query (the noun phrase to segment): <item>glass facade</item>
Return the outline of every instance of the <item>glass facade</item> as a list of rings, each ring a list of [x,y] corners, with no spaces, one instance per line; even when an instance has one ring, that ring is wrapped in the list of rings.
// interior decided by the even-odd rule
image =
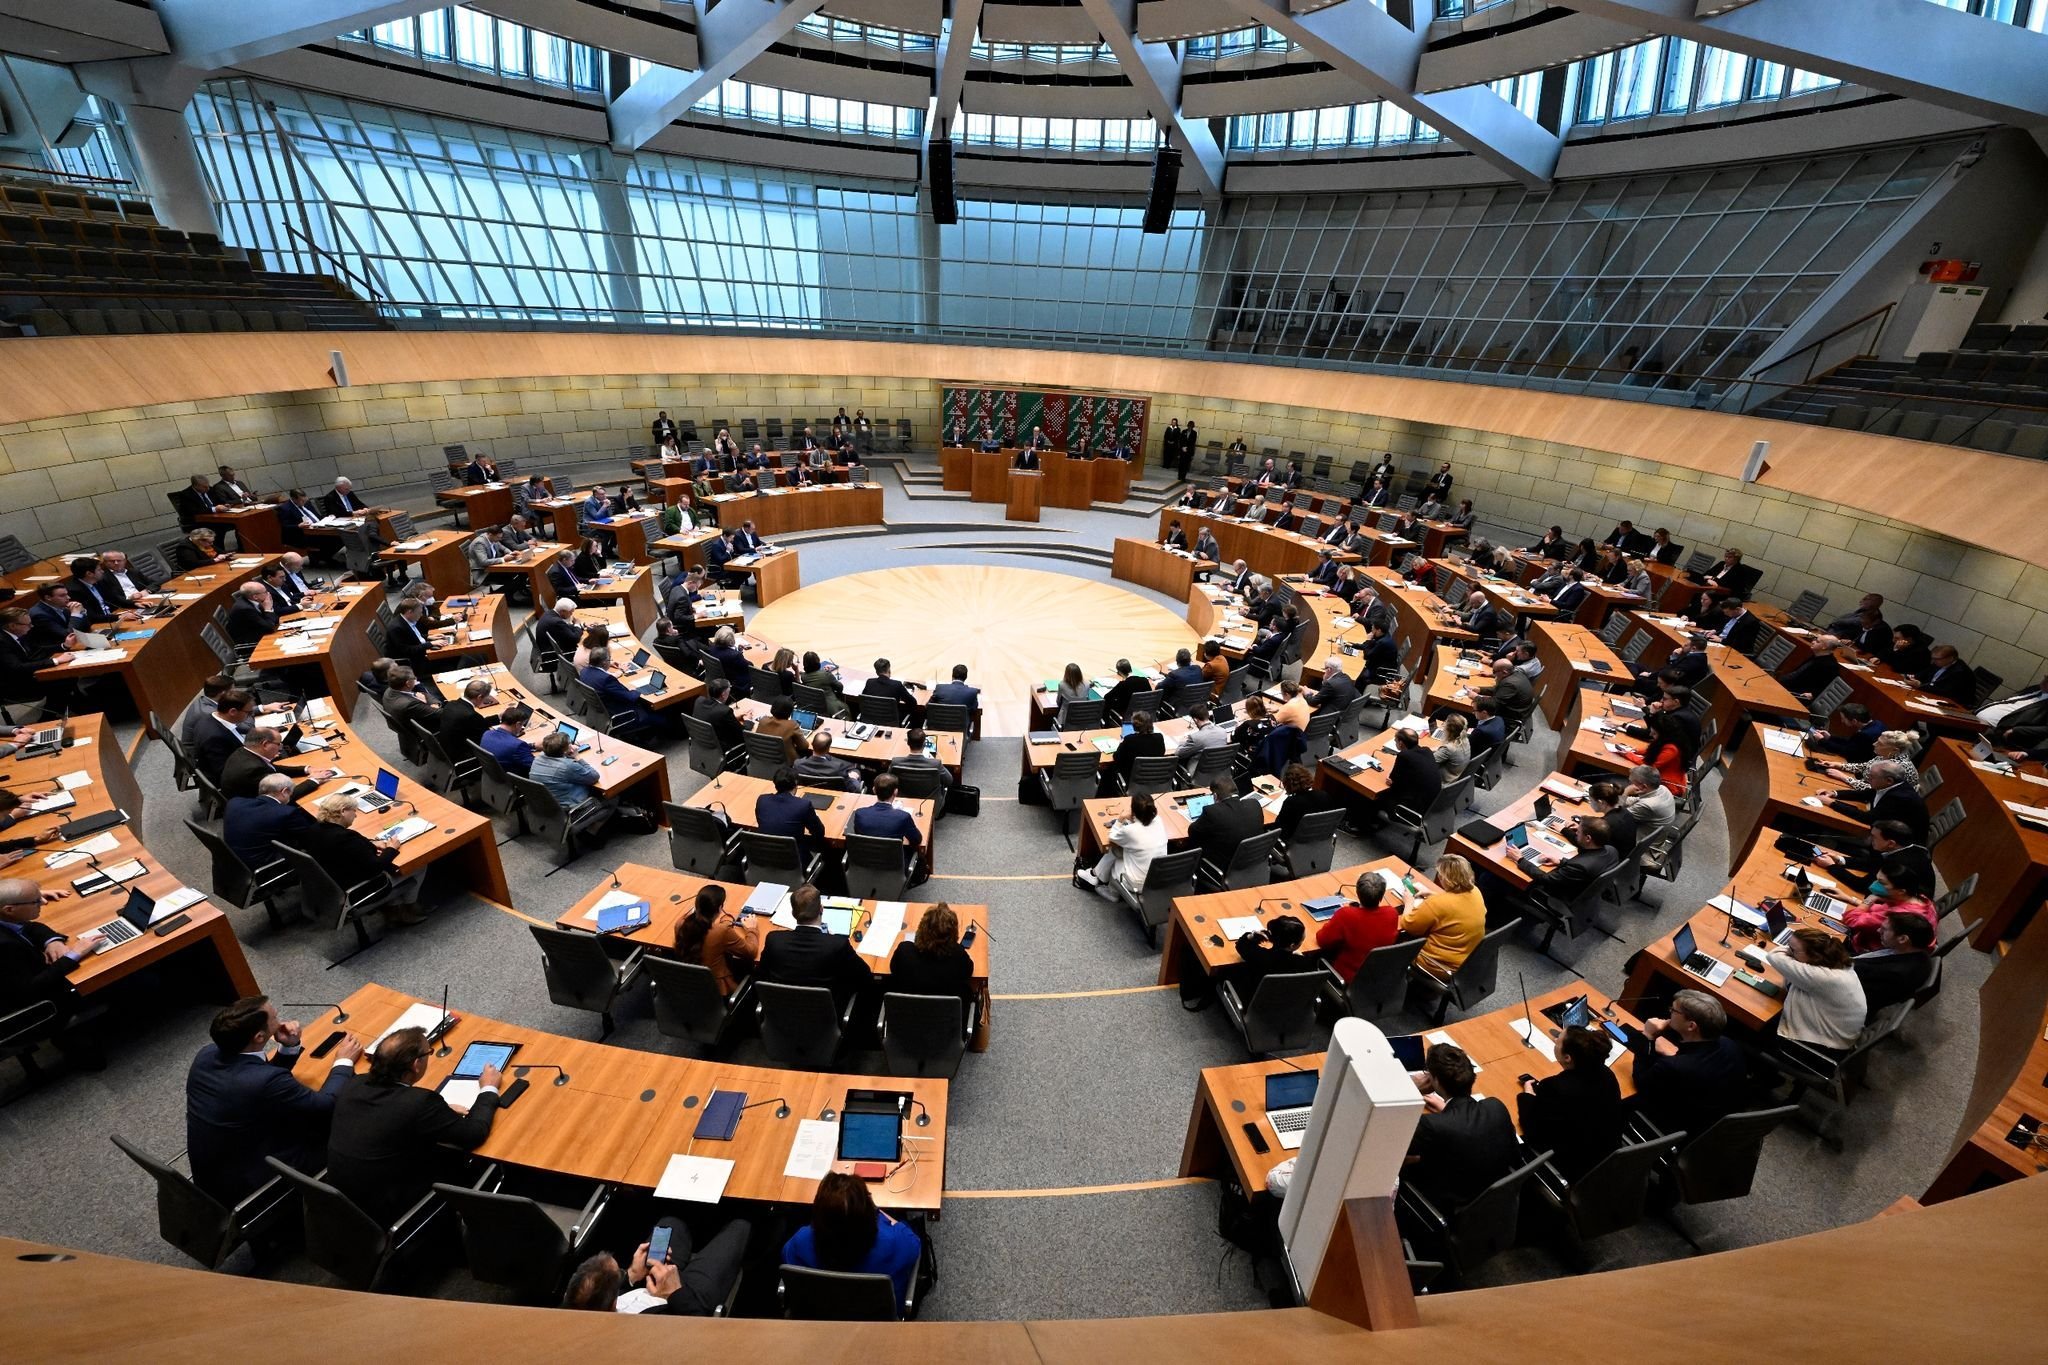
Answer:
[[[601,94],[604,86],[601,53],[589,46],[458,5],[415,17],[399,19],[343,35],[346,39],[436,62],[447,62],[503,77]]]
[[[1579,62],[1575,73],[1574,124],[1595,125],[1661,115],[1674,115],[1811,93],[1840,86],[1839,80],[1718,48],[1704,47],[1689,40],[1659,37]]]
[[[1100,152],[1150,155],[1160,142],[1159,128],[1153,119],[1089,119],[1030,117],[965,113],[953,125],[958,140],[966,144],[1073,152]]]
[[[260,250],[269,266],[339,274],[393,317],[915,334],[1312,359],[1321,362],[1681,389],[1740,376],[1953,161],[1969,140],[1561,183],[1545,193],[1508,186],[1229,198],[1218,211],[1181,207],[1164,235],[1141,233],[1142,199],[1054,194],[961,198],[957,225],[932,226],[914,184],[769,170],[659,154],[616,155],[604,148],[236,80],[204,86],[189,113],[230,242]],[[1349,137],[1358,110],[1338,109]]]
[[[1354,105],[1256,115],[1231,116],[1228,127],[1228,147],[1237,150],[1255,151],[1327,149],[1341,147],[1373,147],[1439,142],[1439,132],[1390,102],[1374,101]]]

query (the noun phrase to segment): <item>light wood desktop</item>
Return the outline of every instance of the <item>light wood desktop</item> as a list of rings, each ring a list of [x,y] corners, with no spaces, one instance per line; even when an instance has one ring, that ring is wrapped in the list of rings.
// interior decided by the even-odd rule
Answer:
[[[232,532],[237,550],[246,553],[281,553],[286,547],[283,538],[281,522],[274,503],[261,502],[236,506],[216,507],[213,511],[200,514],[194,519],[197,524]]]
[[[1575,623],[1550,621],[1533,625],[1528,638],[1534,642],[1542,671],[1533,681],[1537,706],[1552,729],[1561,729],[1583,686],[1618,687],[1630,681],[1632,676],[1623,661],[1590,629]]]
[[[464,548],[474,532],[467,530],[437,529],[417,532],[408,540],[387,545],[378,555],[379,561],[418,569],[420,578],[431,585],[441,598],[467,592],[471,582],[470,565]],[[417,545],[418,549],[400,549],[400,545]]]
[[[325,681],[326,691],[345,718],[353,714],[358,695],[360,677],[377,655],[367,631],[385,597],[380,585],[350,583],[306,598],[301,611],[282,617],[279,630],[264,637],[249,655],[249,665],[260,670],[318,667]],[[295,628],[299,622],[334,620],[332,628],[316,632]]]
[[[801,586],[799,556],[795,548],[775,547],[768,551],[729,559],[724,567],[727,572],[747,575],[754,579],[757,605],[765,606],[798,590]]]
[[[767,539],[795,532],[883,522],[883,494],[879,485],[871,483],[814,485],[797,489],[778,489],[747,493],[714,495],[705,505],[723,528],[752,520],[758,533]]]
[[[680,804],[701,809],[721,808],[736,827],[757,828],[756,805],[759,798],[775,791],[772,781],[726,771],[703,785]],[[796,792],[807,797],[814,793],[833,798],[830,806],[818,811],[827,846],[843,847],[849,821],[856,810],[877,800],[871,793],[856,793],[799,785]],[[937,872],[934,830],[936,804],[933,800],[898,797],[895,804],[912,814],[922,839],[918,850],[928,872]]]
[[[868,1186],[877,1205],[893,1210],[937,1212],[944,1187],[948,1082],[942,1079],[872,1077],[759,1068],[642,1051],[553,1034],[467,1013],[458,987],[448,1007],[458,1018],[443,1038],[448,1055],[430,1054],[422,1086],[432,1090],[449,1076],[469,1043],[487,1040],[521,1045],[505,1082],[508,1087],[524,1065],[560,1067],[533,1071],[528,1092],[494,1117],[490,1135],[475,1153],[488,1161],[647,1189],[656,1187],[672,1154],[715,1155],[735,1162],[723,1194],[727,1199],[805,1207],[814,1198],[818,1182],[783,1174],[801,1121],[842,1107],[847,1090],[871,1088],[911,1092],[932,1119],[926,1128],[905,1127],[905,1151],[913,1159],[893,1177]],[[740,1089],[751,1098],[781,1097],[791,1112],[779,1120],[774,1106],[747,1110],[729,1143],[692,1142],[703,1102],[717,1089]],[[343,1003],[350,1017],[342,1027],[359,1038],[374,1039],[414,1004],[432,1004],[371,983],[351,993]],[[328,1058],[312,1058],[310,1047],[294,1069],[301,1080],[317,1088],[331,1068]],[[308,1035],[321,1037],[336,1026],[326,1012],[303,1022]],[[559,1086],[552,1079],[565,1072],[570,1079]]]
[[[1160,593],[1174,600],[1190,602],[1190,622],[1200,633],[1209,633],[1194,618],[1196,575],[1213,571],[1217,566],[1209,560],[1170,550],[1158,542],[1128,537],[1114,539],[1111,576]]]
[[[1546,796],[1553,806],[1553,818],[1572,819],[1593,814],[1590,803],[1571,799],[1565,792],[1583,790],[1583,785],[1562,772],[1552,772],[1517,799],[1484,818],[1488,824],[1504,832],[1519,826],[1527,830],[1530,845],[1553,866],[1572,857],[1577,850],[1560,832],[1534,820],[1537,797]],[[1509,854],[1511,846],[1504,837],[1484,847],[1462,831],[1452,833],[1444,852],[1465,857],[1476,870],[1488,871],[1515,890],[1526,890],[1533,880]]]
[[[677,925],[692,912],[696,895],[703,887],[717,885],[725,891],[725,915],[736,915],[757,888],[744,883],[722,883],[672,870],[627,862],[608,875],[555,920],[557,927],[595,932],[595,907],[606,897],[620,891],[648,902],[649,924],[615,938],[673,956]],[[989,990],[990,918],[987,905],[946,902],[957,918],[963,936],[971,926],[980,926],[973,943],[965,948],[973,968],[972,980],[979,999],[979,1021],[972,1049],[986,1052],[990,1035],[992,1003]],[[891,958],[898,944],[912,940],[926,913],[939,902],[906,902],[902,933],[886,944],[873,943],[867,935],[854,946],[876,976],[880,992],[889,990]],[[763,917],[753,922],[763,937],[786,929]],[[870,917],[882,902],[863,900],[859,904]]]
[[[494,562],[485,572],[486,581],[501,586],[516,581],[526,585],[531,601],[538,606],[552,606],[556,596],[549,584],[548,573],[563,550],[575,550],[575,544],[550,541],[536,541],[526,549]]]
[[[833,747],[832,755],[867,768],[885,768],[892,760],[909,754],[907,726],[870,727],[870,734],[854,748]],[[927,746],[936,749],[935,757],[958,780],[961,774],[966,737],[956,732],[927,731]],[[754,729],[771,711],[771,704],[750,698],[734,702],[733,710],[742,722]],[[811,733],[823,732],[836,737],[845,733],[854,718],[836,719],[821,716]],[[803,741],[798,739],[800,758]]]
[[[1037,522],[1041,519],[1044,474],[1040,470],[1013,470],[1008,471],[1005,519],[1011,521]]]
[[[1077,845],[1078,856],[1086,862],[1099,858],[1109,845],[1111,829],[1115,823],[1128,820],[1131,814],[1131,797],[1084,799]],[[1186,803],[1193,798],[1214,796],[1208,787],[1197,787],[1160,793],[1155,796],[1156,818],[1167,832],[1169,847],[1177,849],[1186,845],[1191,821],[1186,812]],[[1282,792],[1278,779],[1263,775],[1254,779],[1252,793],[1261,798],[1263,823],[1269,829],[1276,821]]]
[[[1387,857],[1302,878],[1239,890],[1176,897],[1162,949],[1158,985],[1176,985],[1191,967],[1208,977],[1224,971],[1241,961],[1233,939],[1218,932],[1219,921],[1235,918],[1255,918],[1263,923],[1277,915],[1291,915],[1302,921],[1306,934],[1300,953],[1312,954],[1318,945],[1318,922],[1302,902],[1328,896],[1350,897],[1360,876],[1376,872],[1386,876],[1388,904],[1398,898],[1404,913],[1417,899],[1404,889],[1404,880],[1413,882],[1417,895],[1435,894],[1439,889],[1425,875],[1397,857]]]
[[[661,816],[662,804],[670,799],[667,758],[663,754],[608,735],[549,703],[545,697],[525,687],[505,664],[494,663],[446,674],[437,679],[451,699],[473,678],[487,678],[493,685],[495,701],[478,706],[479,714],[494,726],[505,706],[522,702],[535,712],[521,737],[537,749],[547,737],[566,724],[578,732],[575,755],[597,772],[596,794],[604,798],[636,804]],[[644,679],[631,673],[621,680],[630,688]],[[449,755],[459,763],[466,755]]]
[[[1740,866],[1768,827],[1790,818],[1807,821],[1851,838],[1861,837],[1868,824],[1837,812],[1813,799],[1821,793],[1846,790],[1850,784],[1825,772],[1808,772],[1803,756],[1776,752],[1765,741],[1766,734],[1796,736],[1794,732],[1759,723],[1745,742],[1726,756],[1718,793],[1726,818],[1731,865]]]
[[[1970,877],[1978,878],[1974,893],[1958,908],[1963,921],[1984,921],[1972,940],[1979,949],[1993,949],[2025,920],[2029,909],[2040,904],[2043,886],[2048,884],[2048,831],[2019,819],[2006,803],[2048,808],[2048,769],[2037,763],[2019,764],[2012,773],[1988,770],[1972,757],[1971,746],[1951,738],[1938,738],[1918,757],[1921,772],[1938,774],[1941,782],[1927,802],[1934,813],[1956,800],[1963,802],[1964,819],[1932,849],[1935,865],[1949,888],[1961,887]]]

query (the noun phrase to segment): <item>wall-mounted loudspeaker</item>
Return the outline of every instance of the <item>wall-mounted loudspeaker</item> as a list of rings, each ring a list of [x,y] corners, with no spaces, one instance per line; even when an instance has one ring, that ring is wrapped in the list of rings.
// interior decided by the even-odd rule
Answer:
[[[927,162],[932,219],[936,225],[951,225],[957,223],[957,206],[954,189],[954,148],[950,140],[942,139],[930,142]]]
[[[1179,150],[1163,145],[1155,152],[1150,189],[1142,223],[1142,231],[1147,234],[1162,234],[1166,232],[1173,212],[1182,158]]]

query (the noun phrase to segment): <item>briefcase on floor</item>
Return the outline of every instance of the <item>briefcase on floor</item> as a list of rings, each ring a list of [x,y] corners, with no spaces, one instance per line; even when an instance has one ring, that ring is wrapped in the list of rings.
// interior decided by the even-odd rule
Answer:
[[[946,799],[946,812],[950,815],[961,815],[978,818],[981,796],[979,786],[955,782],[948,789]]]

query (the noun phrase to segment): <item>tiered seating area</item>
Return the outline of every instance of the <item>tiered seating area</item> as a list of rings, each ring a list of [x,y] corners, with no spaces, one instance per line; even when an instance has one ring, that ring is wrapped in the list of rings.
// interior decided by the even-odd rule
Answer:
[[[0,313],[9,335],[88,335],[176,332],[366,329],[381,326],[372,309],[344,287],[326,276],[257,270],[242,254],[211,234],[182,232],[157,224],[147,203],[19,182],[0,184]]]
[[[2048,325],[1974,326],[1957,350],[1923,352],[1910,363],[1859,360],[1832,371],[1822,381],[1788,391],[1757,410],[1762,415],[2034,458],[2048,458]]]

